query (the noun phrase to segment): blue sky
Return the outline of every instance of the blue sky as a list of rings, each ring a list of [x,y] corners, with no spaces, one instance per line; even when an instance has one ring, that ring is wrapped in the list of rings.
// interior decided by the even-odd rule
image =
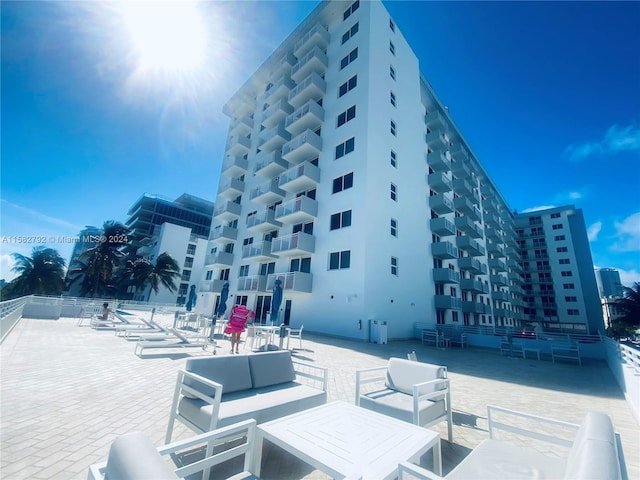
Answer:
[[[74,237],[86,225],[100,225],[107,220],[126,220],[128,208],[145,192],[174,198],[185,192],[214,201],[229,120],[221,113],[222,105],[315,6],[317,2],[207,2],[197,6],[206,24],[208,45],[202,65],[182,73],[139,67],[129,31],[124,28],[118,3],[76,2],[2,2],[1,16],[1,175],[0,227],[2,236],[43,236],[68,259],[72,246],[58,242],[58,237]],[[640,2],[390,2],[384,3],[418,57],[423,72],[512,209],[523,211],[544,206],[572,204],[584,210],[595,266],[619,268],[624,284],[640,280],[640,59]],[[0,243],[0,278],[12,279],[10,252],[29,254],[34,244]]]

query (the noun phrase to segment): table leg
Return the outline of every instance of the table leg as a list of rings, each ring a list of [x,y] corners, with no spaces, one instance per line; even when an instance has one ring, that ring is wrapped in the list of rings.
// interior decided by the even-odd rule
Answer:
[[[441,442],[439,438],[438,440],[432,449],[434,470],[437,475],[442,476],[442,470],[441,447]]]
[[[251,467],[251,473],[255,475],[256,477],[260,477],[263,446],[263,435],[257,428],[256,430],[255,441],[253,449],[253,464]]]

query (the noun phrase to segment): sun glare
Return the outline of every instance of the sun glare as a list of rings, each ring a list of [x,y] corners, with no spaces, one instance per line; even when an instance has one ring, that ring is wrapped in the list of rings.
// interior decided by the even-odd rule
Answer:
[[[141,68],[146,69],[177,70],[187,70],[199,67],[203,63],[207,46],[207,35],[204,23],[199,11],[197,3],[172,1],[158,2],[135,1],[122,3],[124,21],[131,37],[134,51]]]

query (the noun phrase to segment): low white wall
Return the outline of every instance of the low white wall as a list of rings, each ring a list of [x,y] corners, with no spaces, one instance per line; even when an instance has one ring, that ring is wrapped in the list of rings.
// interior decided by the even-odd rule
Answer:
[[[608,365],[624,394],[629,404],[638,423],[640,423],[640,351],[626,345],[622,345],[607,337],[604,341]]]

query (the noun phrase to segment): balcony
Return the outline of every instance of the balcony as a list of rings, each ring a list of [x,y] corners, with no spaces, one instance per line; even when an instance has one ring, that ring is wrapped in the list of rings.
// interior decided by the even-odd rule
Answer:
[[[491,212],[489,212],[484,214],[485,224],[488,226],[497,228],[500,225],[499,220],[496,214]]]
[[[459,283],[460,279],[460,273],[453,270],[449,268],[433,268],[433,278],[435,283]]]
[[[218,194],[219,196],[228,200],[233,200],[244,192],[245,188],[245,182],[240,180],[236,178],[231,178],[226,181],[220,184]]]
[[[430,209],[440,215],[448,213],[452,213],[454,209],[454,205],[451,199],[450,199],[443,194],[433,195],[428,197],[428,202]]]
[[[487,267],[478,260],[472,257],[462,257],[458,259],[458,268],[463,271],[467,271],[473,275],[486,274],[487,272]]]
[[[223,280],[215,279],[216,280],[201,281],[199,285],[199,293],[220,293],[224,284],[227,281]]]
[[[299,58],[302,57],[315,47],[317,47],[325,51],[330,41],[330,35],[326,28],[321,23],[316,23],[302,38],[295,43],[293,50],[294,55]]]
[[[233,265],[233,254],[228,252],[220,251],[213,254],[209,254],[205,256],[205,266],[210,267],[225,267]]]
[[[452,158],[457,162],[462,162],[469,161],[470,159],[469,153],[467,149],[460,143],[455,143],[457,144],[452,145],[449,151]]]
[[[511,281],[518,283],[518,284],[522,282],[522,277],[520,273],[512,271],[509,271],[507,274],[508,279]]]
[[[445,241],[441,241],[439,242],[435,242],[431,244],[432,255],[434,258],[445,259],[452,259],[458,257],[458,249],[451,242]]]
[[[509,284],[506,276],[497,274],[495,274],[490,275],[490,281],[492,285],[500,287],[501,286],[507,287]]]
[[[249,135],[252,131],[254,126],[254,120],[248,115],[242,115],[231,122],[229,133],[234,136],[245,137]]]
[[[457,217],[453,220],[457,228],[464,233],[474,238],[482,238],[483,234],[482,227],[476,225],[474,221],[467,217]]]
[[[427,174],[427,183],[430,189],[438,193],[447,192],[451,190],[451,180],[442,172],[437,172],[435,173]]]
[[[227,201],[221,203],[217,201],[214,210],[214,218],[222,222],[227,222],[232,221],[240,217],[241,211],[241,205],[231,201]]]
[[[473,293],[485,293],[485,290],[488,290],[488,286],[484,285],[482,281],[473,279],[465,278],[461,278],[460,282],[460,286],[461,290]]]
[[[271,241],[263,241],[261,242],[244,245],[242,249],[242,259],[244,260],[269,261],[277,258],[277,256],[271,253]]]
[[[276,279],[280,279],[282,283],[283,291],[307,293],[312,293],[312,283],[313,277],[311,273],[303,272],[297,271],[299,272],[293,272],[273,274],[269,274],[267,281],[267,291],[272,291]]]
[[[326,81],[317,73],[314,72],[302,81],[295,88],[289,92],[288,99],[289,104],[296,108],[300,107],[310,100],[318,100],[322,98],[326,91]]]
[[[259,149],[263,152],[271,152],[279,148],[291,139],[291,135],[284,129],[284,125],[280,124],[275,127],[263,130],[260,134],[259,139],[260,137]]]
[[[449,125],[443,113],[439,110],[434,110],[425,115],[425,123],[427,127],[430,130],[440,129],[445,131],[449,129]]]
[[[238,291],[249,292],[266,292],[267,276],[265,275],[255,275],[251,276],[238,277],[237,288]]]
[[[520,272],[522,272],[522,267],[516,258],[508,258],[507,263],[508,267],[515,271]]]
[[[297,83],[299,83],[312,73],[317,73],[322,76],[326,70],[328,63],[327,55],[318,46],[314,46],[310,51],[300,58],[297,64],[292,67],[291,72],[291,78]]]
[[[246,173],[248,166],[248,160],[242,156],[226,156],[223,162],[222,169],[222,175],[235,178],[239,177]]]
[[[451,161],[446,152],[442,151],[433,151],[426,154],[426,161],[428,165],[433,171],[438,172],[443,172],[451,170]]]
[[[286,99],[280,99],[269,107],[263,113],[262,121],[262,125],[268,128],[273,128],[283,121],[287,116],[293,112],[293,107],[288,103]]]
[[[474,192],[473,185],[465,178],[457,178],[453,180],[452,185],[454,192],[461,196],[473,196]]]
[[[494,227],[490,227],[486,229],[486,234],[487,238],[489,238],[503,242],[504,240],[504,235],[500,229]]]
[[[320,181],[320,171],[317,166],[309,162],[304,162],[286,171],[279,176],[279,186],[281,189],[291,193],[306,191],[316,187]]]
[[[272,78],[278,78],[282,75],[289,74],[292,67],[296,64],[297,60],[292,52],[287,52],[276,65],[271,73]]]
[[[257,214],[253,215],[247,218],[247,228],[252,231],[257,232],[268,232],[278,228],[282,227],[282,223],[275,220],[275,211],[271,209],[267,209]]]
[[[252,189],[249,196],[251,201],[267,206],[284,199],[287,193],[278,187],[278,178],[274,178]]]
[[[429,220],[430,228],[432,233],[442,237],[447,236],[451,236],[456,234],[456,230],[455,226],[452,222],[447,219],[443,217],[433,218]]]
[[[324,109],[314,100],[310,100],[303,105],[286,118],[285,123],[285,129],[294,136],[298,135],[308,129],[313,131],[322,125],[324,118]]]
[[[453,201],[453,205],[458,212],[465,215],[470,215],[476,217],[479,215],[479,209],[475,205],[468,197],[455,197]]]
[[[450,309],[459,310],[461,307],[461,298],[452,297],[448,295],[434,295],[435,307],[438,310],[445,310]]]
[[[459,178],[467,178],[471,177],[471,170],[467,161],[456,160],[452,162],[452,166],[451,171]]]
[[[268,178],[272,178],[289,168],[288,162],[281,157],[281,151],[276,150],[268,153],[264,152],[259,155],[256,160],[254,172],[257,175]]]
[[[232,227],[220,225],[211,230],[210,241],[216,244],[221,243],[232,242],[237,240],[238,229]]]
[[[503,258],[505,257],[505,253],[504,248],[501,244],[497,243],[496,243],[491,242],[487,243],[487,248],[489,253],[493,254],[494,257]],[[489,236],[487,233],[487,237],[489,238]]]
[[[491,294],[491,299],[494,301],[499,301],[510,302],[511,300],[509,293],[501,291],[492,291]]]
[[[514,311],[503,308],[494,308],[493,311],[493,316],[497,318],[501,317],[505,318],[512,317],[515,312],[512,312]]]
[[[300,196],[284,203],[276,207],[276,219],[284,223],[293,224],[304,223],[312,221],[317,217],[318,202],[315,200],[305,196]]]
[[[280,257],[287,256],[300,256],[313,254],[315,250],[315,236],[302,232],[295,232],[297,233],[276,238],[272,240],[272,253],[276,254]]]
[[[448,139],[444,133],[440,130],[433,130],[426,134],[425,140],[431,151],[436,151],[447,150],[449,147],[449,143]]]
[[[459,249],[466,251],[468,255],[473,257],[480,256],[484,256],[486,253],[485,247],[475,240],[465,235],[460,236],[456,236],[456,244]]]
[[[154,247],[150,245],[146,245],[139,247],[136,252],[136,255],[144,257],[145,256],[151,255],[153,253]]]
[[[272,106],[277,102],[279,103],[282,99],[286,103],[290,90],[295,87],[295,83],[292,79],[287,76],[282,76],[266,90],[264,94],[264,98],[265,102]]]
[[[245,136],[231,136],[228,142],[226,151],[226,155],[230,156],[234,156],[239,155],[241,156],[249,153],[251,145],[251,139]]]
[[[487,306],[483,303],[472,301],[462,301],[462,313],[482,314],[487,313]]]
[[[282,158],[294,165],[315,157],[319,155],[322,149],[322,140],[320,136],[311,130],[308,129],[303,132],[287,143],[282,146]]]
[[[505,262],[496,258],[489,258],[488,260],[488,264],[489,268],[497,272],[507,272],[507,267]]]

